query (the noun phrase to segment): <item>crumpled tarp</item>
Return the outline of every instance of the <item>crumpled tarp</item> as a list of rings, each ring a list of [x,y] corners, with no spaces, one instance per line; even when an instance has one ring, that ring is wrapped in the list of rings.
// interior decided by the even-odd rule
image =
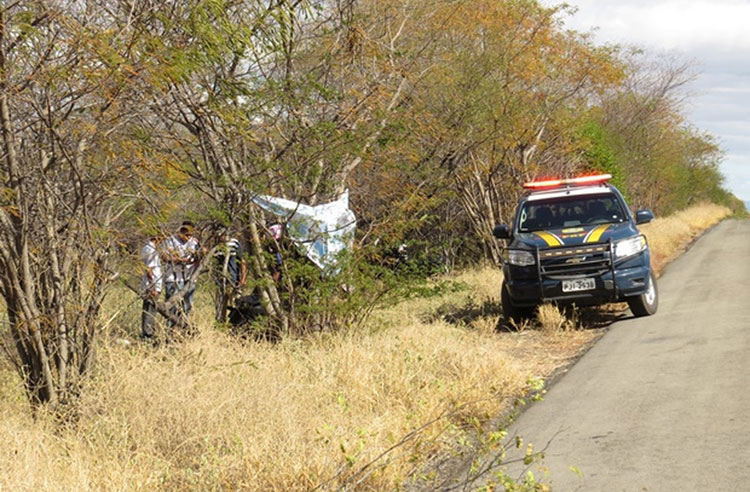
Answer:
[[[356,218],[354,213],[349,207],[349,191],[347,190],[336,201],[315,206],[306,205],[291,200],[263,195],[255,197],[253,201],[263,209],[277,216],[281,217],[286,224],[287,235],[301,250],[304,254],[320,268],[326,272],[335,274],[340,271],[340,262],[341,252],[352,248],[356,226]]]

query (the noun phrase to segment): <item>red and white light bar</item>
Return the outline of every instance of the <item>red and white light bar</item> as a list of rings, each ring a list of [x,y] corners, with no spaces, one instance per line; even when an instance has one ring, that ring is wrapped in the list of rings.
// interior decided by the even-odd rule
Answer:
[[[522,186],[526,189],[535,189],[554,188],[563,186],[576,185],[596,184],[605,182],[613,177],[609,174],[604,174],[600,175],[596,175],[567,179],[560,179],[539,181],[527,182]]]

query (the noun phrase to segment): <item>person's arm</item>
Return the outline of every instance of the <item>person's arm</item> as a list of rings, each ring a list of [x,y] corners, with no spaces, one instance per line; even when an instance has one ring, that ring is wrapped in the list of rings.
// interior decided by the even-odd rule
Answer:
[[[169,239],[165,240],[162,248],[160,248],[159,254],[162,260],[168,263],[183,263],[186,261],[179,254],[179,253],[172,245],[171,238],[167,238]]]
[[[239,262],[239,266],[240,270],[239,275],[239,285],[240,287],[244,287],[247,277],[247,265],[246,260],[242,257],[240,257]]]
[[[152,298],[156,298],[158,294],[156,288],[156,284],[152,268],[146,266],[146,273],[148,280],[148,286],[150,287],[148,293]]]
[[[201,246],[199,242],[196,239],[193,250],[189,257],[187,262],[192,263],[196,263],[202,260],[203,257],[207,255],[208,249]]]
[[[272,269],[272,278],[277,285],[281,279],[281,271],[283,263],[282,256],[279,250],[277,248],[274,256],[275,263]]]

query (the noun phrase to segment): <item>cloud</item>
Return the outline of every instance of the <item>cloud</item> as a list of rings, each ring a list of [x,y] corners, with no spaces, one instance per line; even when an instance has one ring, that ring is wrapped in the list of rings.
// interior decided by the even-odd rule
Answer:
[[[725,186],[738,197],[746,201],[750,200],[750,170],[750,152],[743,154],[733,154],[729,155],[722,169],[726,178]]]
[[[583,32],[593,31],[597,42],[639,46],[655,53],[673,52],[686,61],[692,62],[699,74],[690,88],[691,93],[685,105],[686,115],[691,124],[715,136],[726,156],[721,168],[726,178],[726,187],[743,200],[750,200],[750,114],[746,108],[750,108],[750,30],[747,25],[750,14],[750,3],[746,0],[717,0],[712,2],[701,0],[571,0],[578,8],[577,14],[566,19],[567,27]],[[548,6],[559,3],[552,0],[543,0]]]
[[[750,31],[747,27],[747,22],[750,17],[750,3],[742,1],[650,1],[579,0],[576,4],[579,8],[578,13],[568,21],[568,25],[576,30],[587,31],[599,26],[596,36],[599,41],[629,44],[634,43],[648,48],[656,47],[662,50],[675,49],[689,51],[704,47],[723,50],[750,49]]]

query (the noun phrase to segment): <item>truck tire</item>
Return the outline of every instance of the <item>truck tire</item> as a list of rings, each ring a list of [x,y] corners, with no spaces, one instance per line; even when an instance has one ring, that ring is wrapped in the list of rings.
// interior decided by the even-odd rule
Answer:
[[[652,271],[649,275],[649,282],[647,291],[643,294],[630,298],[628,301],[629,306],[634,316],[637,317],[649,316],[655,314],[658,308],[658,290],[655,277]]]
[[[523,308],[515,306],[512,301],[505,282],[503,282],[501,289],[501,303],[503,314],[506,320],[506,321],[515,323],[517,325],[526,320],[532,318],[533,308]]]

